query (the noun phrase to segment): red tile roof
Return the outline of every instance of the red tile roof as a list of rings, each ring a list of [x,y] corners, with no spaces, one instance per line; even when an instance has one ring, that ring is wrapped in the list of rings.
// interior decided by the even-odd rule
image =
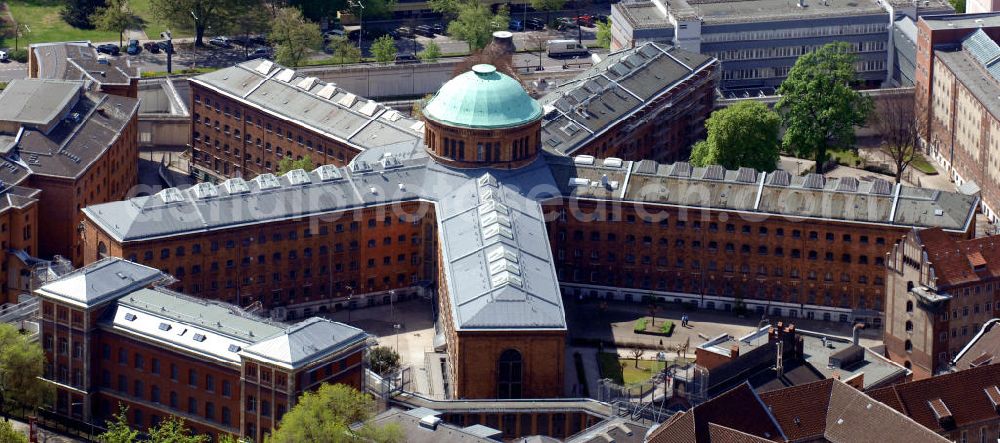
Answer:
[[[991,364],[995,362],[1000,362],[1000,326],[1000,319],[991,319],[985,323],[972,339],[953,360],[953,369],[960,371],[971,368]]]
[[[1000,424],[1000,416],[991,401],[986,389],[1000,384],[1000,365],[988,365],[921,380],[899,384],[871,391],[869,395],[910,417],[925,427],[940,432],[950,430],[944,428],[935,415],[931,402],[939,399],[950,413],[954,424],[947,423],[947,427],[961,427],[967,424],[983,421],[992,421]]]
[[[921,230],[916,233],[916,241],[924,246],[929,260],[935,271],[939,286],[952,286],[975,281],[986,278],[1000,277],[1000,237],[993,236],[964,240],[957,240],[949,234],[938,228]],[[976,270],[976,265],[984,267],[980,271]]]
[[[800,439],[822,437],[825,431],[831,389],[834,383],[834,379],[826,379],[817,382],[766,392],[760,395],[761,399],[771,410],[789,440],[795,441]]]

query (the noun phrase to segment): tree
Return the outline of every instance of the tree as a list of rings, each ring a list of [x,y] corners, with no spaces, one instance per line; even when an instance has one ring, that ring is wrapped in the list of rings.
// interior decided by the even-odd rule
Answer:
[[[95,25],[91,22],[91,18],[98,9],[105,7],[105,0],[64,0],[64,5],[60,12],[61,18],[68,24],[76,28],[85,29],[93,29]]]
[[[28,443],[29,441],[26,435],[14,429],[10,421],[4,420],[0,420],[0,442],[7,443]]]
[[[503,13],[506,9],[502,7],[498,14],[491,13],[488,7],[477,0],[461,0],[458,7],[457,18],[449,23],[448,32],[452,37],[467,42],[472,52],[482,49],[490,42],[495,26],[501,29],[506,29],[509,23],[509,14]]]
[[[544,11],[546,14],[546,23],[550,23],[550,12],[562,10],[565,6],[567,0],[530,0],[530,4],[532,8],[538,11]]]
[[[638,368],[638,362],[640,358],[644,355],[645,351],[644,349],[637,347],[630,349],[630,353],[635,361],[635,368]]]
[[[912,95],[904,94],[891,94],[880,99],[876,106],[877,112],[873,114],[874,125],[881,138],[880,151],[890,158],[895,167],[895,173],[896,183],[900,183],[904,173],[914,160],[919,157],[918,146],[921,136],[920,127],[916,122],[917,115]]]
[[[423,50],[418,53],[419,58],[425,61],[435,61],[441,57],[441,49],[435,42],[431,40],[426,43]]]
[[[91,18],[91,22],[100,30],[118,33],[120,41],[119,46],[122,46],[124,38],[124,32],[135,23],[135,19],[134,14],[127,0],[110,0],[106,7],[99,8]]]
[[[250,35],[267,33],[270,30],[272,17],[262,2],[256,6],[248,8],[233,16],[229,22],[228,30],[232,34],[241,35],[244,37],[244,41],[249,42]],[[244,57],[249,57],[250,44],[244,44]]]
[[[309,156],[296,160],[294,160],[290,157],[286,156],[278,162],[278,167],[277,174],[280,175],[284,174],[292,170],[301,169],[308,171],[315,169],[315,165],[314,164]]]
[[[173,27],[181,29],[193,29],[195,34],[195,46],[204,46],[203,40],[206,29],[225,29],[233,16],[245,10],[259,5],[258,0],[150,0],[150,8],[155,16],[165,21]]]
[[[463,0],[429,0],[428,3],[432,11],[442,14],[445,22],[451,22],[457,17]]]
[[[43,405],[50,396],[50,385],[40,379],[44,374],[45,355],[38,343],[32,342],[16,328],[9,324],[0,324],[0,410],[6,410],[6,403],[10,402],[23,409],[34,409]]]
[[[276,45],[275,57],[278,63],[289,66],[297,66],[304,61],[310,50],[321,48],[323,39],[318,25],[305,19],[299,9],[292,7],[285,7],[278,10],[273,22],[270,38]]]
[[[405,441],[405,437],[397,425],[391,424],[381,427],[367,423],[355,428],[350,427],[355,423],[364,422],[370,418],[375,405],[374,400],[369,396],[349,386],[338,384],[324,384],[316,391],[305,392],[293,408],[284,415],[277,430],[267,438],[267,443],[294,443],[305,442],[328,443],[347,441],[355,442],[366,441],[381,443],[392,443]]]
[[[371,349],[366,357],[368,365],[372,371],[381,376],[384,376],[393,372],[399,368],[400,364],[400,356],[396,351],[389,347],[385,346],[378,346]]]
[[[746,100],[713,112],[705,124],[708,132],[708,138],[695,144],[690,161],[693,165],[702,167],[717,164],[729,169],[736,169],[740,167],[748,167],[765,171],[773,171],[779,159],[779,137],[781,117],[761,102]]]
[[[355,63],[361,60],[361,50],[345,37],[335,37],[331,39],[329,46],[341,64],[348,63]]]
[[[482,49],[475,51],[460,62],[456,64],[453,70],[453,76],[457,76],[462,74],[471,70],[473,66],[480,64],[487,64],[495,66],[497,71],[507,75],[523,83],[513,64],[511,55],[496,45],[489,45]]]
[[[174,416],[170,416],[155,427],[149,430],[150,437],[150,441],[154,443],[208,443],[211,439],[206,435],[198,435],[192,434],[190,429],[186,425],[183,419]]]
[[[357,17],[362,16],[362,7],[363,9],[363,19],[365,20],[390,18],[397,0],[364,0],[360,2],[355,1],[349,2],[351,14]],[[363,21],[361,26],[364,27]]]
[[[596,21],[596,41],[598,45],[606,49],[609,49],[611,44],[611,22],[610,18],[606,21]]]
[[[139,432],[131,428],[128,423],[127,416],[128,407],[124,403],[119,403],[119,412],[113,416],[113,420],[106,421],[107,430],[98,436],[98,441],[105,443],[131,443],[137,440]]]
[[[290,6],[296,7],[302,10],[304,16],[313,21],[319,22],[325,18],[334,17],[338,11],[345,10],[349,7],[347,0],[289,0],[287,4]]]
[[[833,42],[811,53],[800,56],[784,81],[777,90],[781,97],[775,107],[781,115],[786,131],[783,140],[784,149],[802,156],[814,155],[818,172],[822,172],[824,163],[827,159],[827,149],[833,146],[853,147],[855,126],[864,124],[872,108],[871,100],[851,87],[856,83],[855,55],[850,53],[850,44],[843,42]]]
[[[385,35],[375,40],[372,44],[370,50],[376,61],[382,63],[386,63],[395,60],[398,51],[395,44],[395,40],[389,35]]]

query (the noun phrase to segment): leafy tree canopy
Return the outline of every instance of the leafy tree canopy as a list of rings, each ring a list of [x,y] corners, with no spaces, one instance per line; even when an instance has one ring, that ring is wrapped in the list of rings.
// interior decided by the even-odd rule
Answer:
[[[0,408],[5,408],[11,403],[22,408],[33,409],[43,405],[45,399],[49,398],[50,385],[39,378],[43,376],[45,360],[44,352],[38,344],[30,341],[16,328],[9,324],[0,324],[0,402]]]
[[[440,47],[433,41],[431,40],[424,44],[424,49],[417,54],[419,58],[425,61],[435,61],[442,56]]]
[[[276,45],[275,57],[278,63],[288,66],[297,66],[304,62],[310,51],[322,47],[323,39],[318,25],[305,19],[299,9],[292,7],[285,7],[277,10],[272,26],[270,38]]]
[[[28,443],[28,439],[26,435],[14,429],[10,421],[4,420],[0,420],[0,442],[7,443]]]
[[[799,57],[789,74],[778,90],[781,97],[776,105],[786,130],[783,140],[783,149],[801,156],[814,156],[818,166],[823,165],[827,158],[826,152],[829,147],[853,147],[855,125],[864,125],[872,108],[871,100],[851,87],[857,83],[855,67],[856,56],[850,52],[851,45],[843,42],[833,42],[813,52]]]
[[[294,407],[284,415],[277,430],[266,439],[267,443],[288,443],[311,442],[321,443],[358,442],[393,443],[405,441],[405,436],[395,424],[379,427],[367,423],[355,429],[350,428],[352,424],[367,421],[374,409],[374,400],[369,396],[349,386],[338,384],[324,384],[318,390],[304,393]]]
[[[506,29],[509,25],[509,10],[504,6],[498,9],[497,14],[493,14],[488,7],[477,0],[460,0],[456,19],[450,22],[447,33],[455,38],[467,42],[470,47],[470,51],[474,52],[485,47],[492,40],[492,34],[495,30]]]
[[[597,44],[606,49],[610,48],[611,42],[611,22],[610,18],[606,21],[596,21],[596,40]]]
[[[308,172],[316,168],[310,156],[295,160],[287,156],[278,162],[278,167],[277,174],[280,175],[284,174],[292,170],[298,169],[302,169]]]
[[[119,46],[123,45],[124,36],[124,32],[130,27],[136,24],[136,19],[132,10],[127,0],[110,0],[106,7],[98,8],[91,18],[91,21],[98,29],[111,32],[115,32],[119,34]]]
[[[195,44],[199,46],[204,46],[203,38],[207,29],[222,30],[227,29],[230,19],[248,8],[259,7],[259,0],[150,0],[150,6],[153,14],[178,29],[193,29],[196,37]]]
[[[92,15],[100,8],[105,6],[105,0],[64,0],[60,15],[65,22],[71,26],[82,29],[92,29],[95,27],[91,20]]]
[[[366,357],[370,368],[376,373],[383,376],[392,372],[399,368],[400,364],[400,356],[396,351],[389,347],[385,346],[378,346],[371,349]]]
[[[329,44],[338,62],[342,64],[347,63],[354,63],[360,61],[361,57],[361,51],[353,42],[343,37],[333,37]]]
[[[765,104],[754,101],[742,101],[732,106],[713,112],[706,122],[708,138],[696,144],[691,155],[691,163],[697,166],[705,166],[716,164],[732,169],[747,167],[765,171],[774,171],[779,158],[779,135],[781,120],[778,114],[768,108]]]
[[[375,40],[372,44],[371,49],[370,49],[377,62],[384,63],[394,61],[398,52],[393,37],[385,35]]]

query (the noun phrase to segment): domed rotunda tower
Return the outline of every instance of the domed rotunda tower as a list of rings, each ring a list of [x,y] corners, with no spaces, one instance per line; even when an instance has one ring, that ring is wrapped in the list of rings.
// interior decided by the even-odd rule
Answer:
[[[539,151],[542,108],[522,87],[518,81],[497,71],[493,65],[480,64],[444,84],[425,106],[423,112],[425,123],[425,142],[428,153],[439,162],[451,166],[468,168],[487,167],[512,169],[529,164],[537,157]]]

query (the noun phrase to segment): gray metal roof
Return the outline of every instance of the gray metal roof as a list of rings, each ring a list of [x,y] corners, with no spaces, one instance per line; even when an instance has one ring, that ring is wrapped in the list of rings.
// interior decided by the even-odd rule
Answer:
[[[99,59],[100,55],[96,52],[96,48],[86,41],[72,42],[40,43],[30,45],[30,50],[34,52],[34,58],[38,67],[37,78],[48,79],[73,80],[85,80],[98,86],[104,84],[112,84],[117,85],[128,84],[131,80],[139,77],[138,68],[131,66],[131,57],[114,58],[105,56]]]
[[[156,269],[124,260],[120,258],[108,257],[82,268],[73,271],[59,278],[40,287],[37,292],[45,296],[78,306],[89,307],[102,303],[148,286],[168,277],[160,271]]]
[[[313,317],[296,324],[286,329],[277,335],[249,346],[243,350],[243,355],[249,356],[257,360],[271,363],[289,369],[297,369],[325,356],[365,341],[368,336],[363,330],[344,324],[317,317]]]
[[[497,177],[489,172],[485,172],[439,200],[441,214],[437,217],[441,235],[442,266],[447,280],[453,321],[458,329],[565,329],[566,324],[559,287],[544,222],[544,217],[539,203],[520,194],[516,176]],[[540,174],[547,174],[546,168],[531,168]]]
[[[0,121],[20,123],[27,125],[49,125],[62,116],[65,108],[80,97],[83,86],[81,82],[49,80],[21,79],[11,81],[5,89],[0,94]]]
[[[588,199],[612,199],[697,208],[725,209],[787,217],[836,220],[916,227],[938,227],[953,231],[964,231],[973,218],[980,197],[961,193],[894,185],[879,179],[873,181],[841,178],[827,178],[819,175],[795,176],[781,170],[768,173],[758,172],[754,177],[746,171],[725,171],[721,179],[708,178],[710,168],[692,168],[688,163],[657,164],[653,161],[609,163],[584,156],[572,158],[551,157],[549,161],[555,180],[564,196]]]
[[[109,257],[68,273],[36,290],[38,295],[82,307],[115,301],[116,305],[103,322],[113,329],[144,337],[160,343],[230,363],[239,363],[242,358],[251,358],[291,369],[299,368],[326,356],[362,343],[369,337],[361,329],[319,318],[312,318],[291,326],[257,317],[233,305],[183,295],[154,285],[170,278],[156,269],[114,257]]]
[[[610,54],[600,62],[568,82],[561,84],[541,99],[545,115],[543,121],[541,139],[544,149],[561,153],[572,153],[642,107],[650,101],[672,90],[690,75],[708,67],[715,60],[710,57],[648,42],[638,47],[620,51]]]
[[[191,78],[192,83],[206,87],[284,119],[293,121],[319,134],[323,134],[358,150],[380,150],[404,158],[423,150],[423,123],[405,116],[398,112],[339,88],[334,84],[321,81],[316,78],[297,75],[294,70],[280,66],[268,60],[252,60],[221,70]]]

